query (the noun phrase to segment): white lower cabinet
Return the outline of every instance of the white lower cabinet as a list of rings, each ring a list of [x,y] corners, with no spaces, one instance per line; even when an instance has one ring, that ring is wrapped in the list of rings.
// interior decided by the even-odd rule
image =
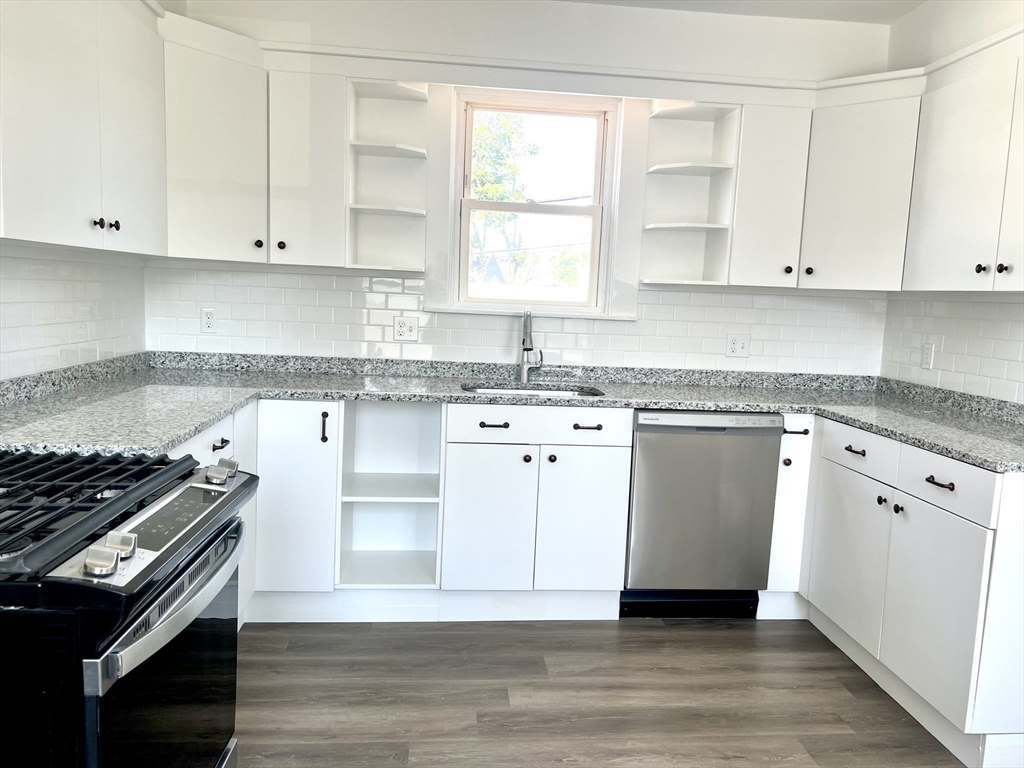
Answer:
[[[886,580],[886,569],[892,513],[893,489],[877,481],[822,458],[819,470],[809,592],[809,601],[873,655],[878,658]]]
[[[895,494],[896,515],[889,504],[891,526],[879,660],[963,731],[968,729],[981,637],[994,532],[899,491]]]
[[[258,492],[256,556],[256,590],[261,591],[306,592],[333,591],[335,586],[335,549],[338,512],[339,432],[341,402],[323,402],[263,400],[259,405],[257,470],[260,480]]]
[[[448,444],[447,449],[441,580],[441,588],[447,590],[530,590],[533,586],[534,551],[537,514],[537,494],[540,447],[535,445],[473,444]]]
[[[542,446],[537,504],[536,554],[533,588],[550,590],[619,590],[623,589],[628,520],[630,447]]]
[[[257,497],[253,496],[240,511],[240,517],[244,525],[245,539],[243,554],[238,566],[238,604],[240,626],[244,621],[244,610],[255,591],[256,577]],[[234,414],[234,460],[239,464],[240,471],[257,474],[258,402],[252,402]]]

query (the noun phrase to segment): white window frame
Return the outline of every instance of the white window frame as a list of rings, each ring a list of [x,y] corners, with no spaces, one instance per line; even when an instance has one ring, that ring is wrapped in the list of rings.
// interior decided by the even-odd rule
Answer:
[[[523,91],[502,91],[474,88],[458,88],[453,189],[454,216],[452,258],[449,266],[450,308],[506,314],[521,311],[526,306],[544,307],[546,316],[599,316],[607,314],[608,282],[611,271],[611,212],[616,183],[614,159],[617,155],[619,99],[612,98]],[[509,203],[478,200],[469,196],[471,189],[472,121],[474,109],[537,113],[590,115],[598,118],[597,154],[595,158],[594,196],[590,205],[579,206],[549,203]],[[514,302],[468,298],[468,280],[470,215],[473,210],[510,211],[559,215],[588,215],[592,217],[593,227],[590,279],[587,301],[573,303],[534,300]]]

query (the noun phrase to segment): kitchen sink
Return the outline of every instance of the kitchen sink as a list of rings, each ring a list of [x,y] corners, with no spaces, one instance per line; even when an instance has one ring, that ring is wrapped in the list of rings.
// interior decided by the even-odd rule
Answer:
[[[573,398],[580,397],[601,397],[606,394],[597,388],[586,386],[569,386],[555,383],[549,384],[489,383],[467,383],[460,386],[463,391],[475,394]]]

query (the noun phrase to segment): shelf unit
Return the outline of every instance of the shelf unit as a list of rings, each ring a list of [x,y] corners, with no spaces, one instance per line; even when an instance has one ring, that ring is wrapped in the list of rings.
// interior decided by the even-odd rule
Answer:
[[[440,511],[442,494],[441,463],[443,440],[442,405],[434,403],[352,401],[344,410],[341,473],[341,516],[338,545],[337,586],[345,589],[404,588],[408,589],[439,588]]]
[[[349,153],[347,267],[422,273],[425,267],[427,154],[426,150],[429,86],[421,83],[351,79],[349,84],[348,137]]]
[[[711,104],[686,101],[654,101],[648,126],[648,150],[640,276],[642,285],[723,285],[727,280],[741,108],[737,105]]]

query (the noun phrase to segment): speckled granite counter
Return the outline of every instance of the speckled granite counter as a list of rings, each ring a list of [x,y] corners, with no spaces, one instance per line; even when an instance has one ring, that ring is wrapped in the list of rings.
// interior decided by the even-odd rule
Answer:
[[[1024,426],[983,415],[966,415],[952,408],[916,402],[907,398],[871,390],[795,389],[592,381],[606,393],[606,397],[568,400],[562,398],[477,395],[461,391],[462,378],[440,377],[349,375],[180,369],[142,369],[4,407],[0,416],[0,449],[44,451],[159,454],[166,451],[257,398],[341,400],[361,399],[463,403],[487,403],[706,410],[763,411],[820,415],[994,471],[1024,472]]]

